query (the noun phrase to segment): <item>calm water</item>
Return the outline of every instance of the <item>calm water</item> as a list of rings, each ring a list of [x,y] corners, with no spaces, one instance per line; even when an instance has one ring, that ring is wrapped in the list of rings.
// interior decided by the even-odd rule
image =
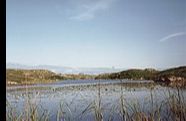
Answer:
[[[103,116],[104,120],[108,120],[112,113],[113,119],[116,121],[121,120],[120,112],[121,106],[121,99],[123,99],[126,105],[131,106],[137,103],[141,110],[145,112],[149,112],[158,104],[165,100],[170,94],[176,92],[176,89],[164,87],[155,84],[151,81],[146,81],[116,80],[67,80],[63,81],[49,84],[40,84],[24,87],[26,86],[19,86],[7,87],[7,93],[6,97],[11,106],[15,107],[18,113],[24,112],[27,108],[25,104],[26,104],[28,98],[30,103],[38,106],[40,111],[46,110],[49,111],[49,118],[51,121],[56,120],[58,111],[63,112],[62,119],[82,121],[82,120],[89,121],[94,121],[95,117],[94,114],[94,107],[98,106],[100,99],[100,106]],[[127,107],[127,111],[132,113],[131,107]],[[183,96],[186,97],[186,90],[183,90]],[[153,105],[151,100],[152,98],[154,100]],[[167,117],[162,112],[162,116]],[[11,108],[7,107],[7,111]],[[93,110],[87,110],[92,108]]]

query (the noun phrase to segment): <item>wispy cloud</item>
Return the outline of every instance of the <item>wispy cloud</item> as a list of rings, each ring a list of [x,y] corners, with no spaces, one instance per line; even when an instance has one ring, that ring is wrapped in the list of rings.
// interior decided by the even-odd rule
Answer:
[[[177,33],[171,34],[159,40],[161,42],[167,41],[170,40],[170,39],[175,37],[180,36],[186,35],[186,32],[179,32]]]
[[[91,2],[86,4],[81,4],[80,7],[82,10],[78,13],[75,15],[70,17],[70,19],[81,20],[81,21],[84,20],[89,20],[95,18],[96,14],[100,11],[106,10],[110,8],[111,4],[117,0],[99,0],[95,2]]]

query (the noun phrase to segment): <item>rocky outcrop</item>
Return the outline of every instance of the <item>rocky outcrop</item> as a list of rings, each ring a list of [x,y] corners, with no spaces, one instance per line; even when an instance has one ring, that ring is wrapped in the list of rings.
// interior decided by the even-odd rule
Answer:
[[[178,87],[182,86],[180,87],[185,86],[186,86],[186,78],[182,77],[171,76],[167,77],[159,77],[154,81],[166,84],[170,86],[180,86]]]

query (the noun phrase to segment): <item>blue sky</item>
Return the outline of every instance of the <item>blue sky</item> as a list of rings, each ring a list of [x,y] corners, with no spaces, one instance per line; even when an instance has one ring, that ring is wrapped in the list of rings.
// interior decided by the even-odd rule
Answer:
[[[167,68],[177,66],[186,65],[186,0],[7,0],[6,11],[6,24],[7,28],[6,33],[7,44],[6,46],[7,62],[17,63],[31,65],[38,65],[43,64],[76,67],[106,67],[127,68],[144,68],[148,67],[159,68]]]

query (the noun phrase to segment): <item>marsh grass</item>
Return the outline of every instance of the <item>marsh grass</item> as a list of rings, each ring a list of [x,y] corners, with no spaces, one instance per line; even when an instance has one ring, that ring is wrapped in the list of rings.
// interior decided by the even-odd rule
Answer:
[[[176,121],[185,121],[186,119],[186,103],[183,95],[183,91],[182,89],[177,87],[176,91],[173,93],[177,93],[175,94],[171,94],[169,91],[169,95],[167,103],[168,106],[170,111],[171,111],[171,115],[170,113],[171,118],[175,120]]]
[[[36,103],[36,101],[33,102],[32,96],[31,98],[28,94],[28,99],[26,99],[25,104],[25,108],[21,110],[24,110],[22,111],[18,110],[18,108],[16,107],[7,100],[6,101],[6,120],[9,121],[49,121],[49,111],[43,108],[42,105]]]
[[[59,109],[56,114],[56,120],[59,121],[83,121],[85,116],[89,114],[89,116],[93,114],[94,118],[95,121],[112,121],[116,120],[115,117],[119,116],[121,121],[186,121],[186,103],[184,98],[183,89],[177,87],[174,92],[171,91],[167,89],[168,93],[169,94],[165,93],[165,94],[167,98],[164,100],[157,103],[157,99],[155,94],[154,91],[157,91],[152,88],[150,92],[149,97],[145,99],[144,103],[140,103],[140,101],[136,99],[129,101],[125,98],[122,84],[120,87],[120,95],[118,100],[112,104],[108,104],[110,108],[108,109],[104,106],[103,105],[101,92],[101,88],[100,81],[97,85],[97,95],[96,99],[91,102],[85,107],[83,111],[78,114],[78,116],[75,115],[71,108],[71,105],[62,100],[59,105]],[[25,107],[25,111],[21,112],[13,105],[7,100],[6,103],[6,109],[7,107],[6,116],[6,120],[9,121],[49,121],[50,117],[50,113],[49,110],[44,109],[41,104],[35,102],[37,102],[38,101],[33,101],[32,97],[28,95],[28,99],[25,103],[27,107]],[[105,114],[106,116],[103,115]]]
[[[20,114],[17,112],[16,107],[11,105],[7,99],[6,101],[6,120],[11,121],[17,121],[21,120],[22,114],[23,113]]]
[[[97,94],[97,99],[96,99],[87,106],[82,112],[80,116],[80,119],[84,118],[82,117],[89,113],[92,112],[94,112],[94,115],[95,121],[103,121],[103,108],[101,106],[101,92],[100,79],[99,82],[97,86],[98,93]]]
[[[69,104],[65,102],[61,102],[60,104],[60,108],[57,113],[57,121],[62,121],[60,120],[65,121],[71,121],[76,119],[72,117],[74,116],[73,115]]]

